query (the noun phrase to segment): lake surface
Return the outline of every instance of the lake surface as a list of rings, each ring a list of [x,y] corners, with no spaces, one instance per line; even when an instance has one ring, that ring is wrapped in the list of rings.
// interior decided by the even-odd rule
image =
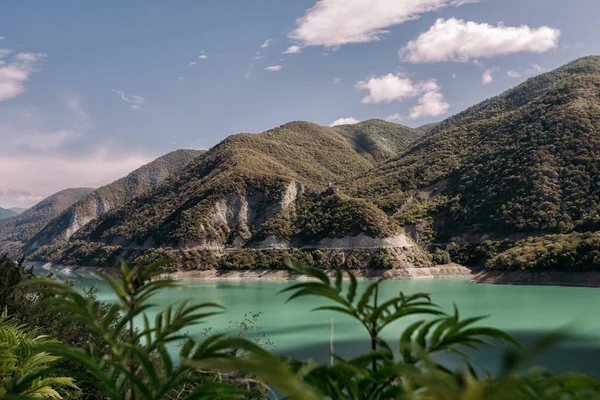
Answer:
[[[380,300],[388,299],[401,291],[407,294],[421,292],[430,293],[433,301],[451,313],[453,302],[458,306],[462,317],[490,315],[484,324],[508,331],[524,344],[531,343],[543,335],[557,329],[568,327],[571,337],[535,360],[534,365],[542,365],[554,371],[590,373],[600,377],[600,288],[493,285],[471,283],[458,279],[384,281],[380,288]],[[180,287],[164,290],[155,296],[154,303],[161,305],[149,313],[154,313],[168,304],[190,299],[194,302],[215,302],[228,308],[225,314],[212,317],[189,331],[192,336],[202,337],[202,330],[211,326],[211,332],[232,332],[231,322],[241,322],[247,313],[262,313],[257,322],[260,331],[266,333],[274,343],[273,350],[305,358],[310,357],[321,362],[328,362],[332,325],[332,312],[310,312],[310,310],[325,303],[315,298],[301,298],[285,304],[286,294],[278,295],[279,291],[293,284],[289,281],[227,280],[204,281],[203,280],[180,281]],[[336,314],[333,318],[333,345],[336,353],[345,356],[355,355],[368,349],[367,337],[363,327],[349,319]],[[103,282],[89,276],[68,276],[79,288],[97,286],[99,298],[111,302],[114,297]],[[476,360],[493,372],[499,364],[502,348],[496,348],[473,354]],[[411,319],[388,328],[383,335],[394,347],[404,326],[410,324]],[[364,287],[368,282],[361,282],[359,287]],[[455,360],[447,359],[448,364],[453,364]]]

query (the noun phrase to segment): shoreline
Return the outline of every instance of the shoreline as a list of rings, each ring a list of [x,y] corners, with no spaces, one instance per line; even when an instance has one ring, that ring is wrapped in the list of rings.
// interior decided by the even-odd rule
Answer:
[[[487,284],[521,285],[542,286],[558,286],[581,287],[592,287],[596,288],[600,287],[600,272],[577,272],[545,271],[529,272],[521,271],[480,271],[473,275],[469,282]]]
[[[592,287],[600,287],[600,272],[577,272],[543,271],[532,272],[518,271],[489,271],[471,268],[451,263],[451,264],[420,268],[412,267],[396,268],[387,270],[375,269],[362,269],[353,271],[358,279],[369,280],[382,278],[392,280],[425,279],[449,279],[453,278],[464,279],[471,283],[488,284],[547,286]],[[309,278],[295,276],[287,270],[279,269],[246,269],[244,270],[199,270],[166,272],[158,277],[162,279],[185,280],[252,280],[279,281],[300,280]],[[90,276],[97,272],[110,273],[110,269],[85,266],[59,265],[42,262],[30,262],[26,265],[33,265],[51,272],[69,275],[83,275]],[[335,270],[324,271],[331,277],[335,276]]]
[[[291,274],[290,270],[278,269],[246,269],[244,270],[213,270],[167,271],[158,277],[162,279],[185,280],[288,280],[307,279]],[[366,280],[383,278],[392,280],[413,279],[458,278],[468,279],[474,276],[472,269],[456,264],[450,264],[431,267],[417,268],[413,267],[397,268],[387,270],[377,269],[367,269],[353,270],[357,278]],[[96,272],[110,272],[109,269],[96,267],[64,265],[42,262],[28,262],[26,265],[65,275],[92,275]],[[335,276],[335,270],[325,270],[331,277]]]
[[[417,268],[399,268],[388,270],[365,269],[353,271],[358,279],[370,280],[382,278],[391,280],[414,279],[459,278],[469,279],[473,277],[472,270],[466,267],[455,264],[441,266]],[[288,280],[299,280],[308,278],[292,275],[288,270],[258,269],[253,270],[204,270],[168,272],[160,276],[162,278],[178,280]],[[332,270],[326,270],[329,276],[334,277],[336,272]],[[344,280],[348,277],[344,275]]]

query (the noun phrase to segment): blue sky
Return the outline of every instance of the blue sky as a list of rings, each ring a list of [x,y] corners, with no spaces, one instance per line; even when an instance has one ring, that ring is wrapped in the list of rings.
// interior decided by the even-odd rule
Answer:
[[[325,126],[345,117],[345,123],[379,117],[411,126],[437,121],[507,89],[531,77],[582,56],[600,54],[599,2],[592,0],[295,0],[149,1],[7,0],[0,5],[0,114],[0,207],[27,206],[60,189],[79,186],[97,186],[108,183],[151,159],[178,148],[209,148],[227,136],[239,132],[260,132],[293,120],[308,120]]]

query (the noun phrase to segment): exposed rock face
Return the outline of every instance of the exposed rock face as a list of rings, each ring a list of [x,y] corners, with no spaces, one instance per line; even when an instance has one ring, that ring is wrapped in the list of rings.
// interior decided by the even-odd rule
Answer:
[[[360,234],[356,236],[349,236],[341,238],[326,238],[313,245],[308,245],[303,247],[310,248],[328,248],[343,249],[366,248],[382,248],[390,247],[407,248],[412,247],[415,245],[414,241],[404,234],[400,234],[392,237],[382,238],[373,238],[364,234]]]

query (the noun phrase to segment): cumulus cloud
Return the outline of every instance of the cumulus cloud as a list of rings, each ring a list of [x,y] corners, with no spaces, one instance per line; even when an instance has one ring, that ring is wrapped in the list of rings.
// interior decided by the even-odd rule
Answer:
[[[265,41],[261,46],[261,48],[264,48],[262,49],[269,47],[270,45],[273,41],[272,39],[269,39]]]
[[[264,70],[269,71],[279,71],[283,68],[282,67],[281,65],[276,65],[272,66],[265,67]]]
[[[379,77],[372,77],[367,80],[359,81],[355,86],[360,90],[368,90],[369,94],[361,100],[365,104],[376,103],[389,103],[395,101],[401,101],[408,98],[420,97],[417,105],[411,108],[409,118],[416,119],[424,117],[438,116],[446,113],[450,106],[445,100],[440,91],[440,87],[435,80],[421,81],[414,82],[406,74],[394,74],[390,73]],[[388,121],[399,121],[405,118],[398,113],[388,116]]]
[[[439,18],[428,31],[423,33],[415,40],[411,41],[399,52],[402,60],[412,62],[430,62],[453,61],[463,62],[513,53],[524,52],[542,53],[557,48],[560,31],[547,26],[543,26],[539,28],[531,28],[525,25],[518,27],[507,27],[501,24],[495,26],[485,23],[479,23],[452,18],[446,20]]]
[[[385,118],[386,121],[391,122],[400,122],[404,120],[404,118],[401,114],[397,113],[394,113]]]
[[[345,125],[356,124],[360,122],[360,121],[352,117],[346,117],[344,118],[340,118],[332,122],[329,126],[332,127],[340,125]]]
[[[511,70],[507,71],[506,76],[509,78],[519,78],[525,76],[538,74],[544,71],[544,68],[539,65],[533,63],[532,67],[524,71],[518,72],[520,71]]]
[[[0,102],[16,97],[26,91],[25,84],[33,73],[37,70],[47,57],[46,53],[18,53],[10,58],[7,57],[14,52],[9,49],[0,49]]]
[[[360,90],[368,90],[369,94],[361,100],[364,104],[374,103],[387,103],[417,96],[420,90],[420,84],[415,84],[406,74],[394,74],[390,73],[379,77],[372,77],[366,80],[360,81],[354,86]]]
[[[198,56],[198,59],[204,60],[208,58],[208,56],[204,54],[202,54]]]
[[[482,75],[482,84],[484,85],[491,84],[493,81],[493,70],[489,69],[487,71],[486,69]]]
[[[345,44],[369,42],[381,39],[385,34],[389,32],[388,28],[419,18],[420,14],[438,10],[448,6],[460,6],[468,3],[477,2],[475,0],[352,0],[319,0],[314,6],[306,11],[305,15],[296,21],[296,28],[288,35],[301,47],[314,46],[337,47]]]
[[[297,45],[293,45],[289,47],[282,53],[287,54],[296,54],[301,52],[302,49],[303,48]]]
[[[336,84],[340,83],[341,79],[339,77],[335,77],[333,80],[333,83]]]
[[[193,67],[191,66],[197,65],[197,62],[190,62],[188,65],[188,67]]]
[[[417,119],[427,117],[436,117],[445,114],[450,107],[450,103],[446,102],[443,96],[439,91],[439,86],[430,85],[427,92],[420,98],[417,105],[411,108],[409,117],[412,119]]]
[[[137,111],[144,110],[142,106],[146,99],[145,98],[141,96],[136,94],[132,95],[129,95],[122,91],[113,89],[112,91],[118,95],[122,100],[129,104],[130,109],[137,110]]]

